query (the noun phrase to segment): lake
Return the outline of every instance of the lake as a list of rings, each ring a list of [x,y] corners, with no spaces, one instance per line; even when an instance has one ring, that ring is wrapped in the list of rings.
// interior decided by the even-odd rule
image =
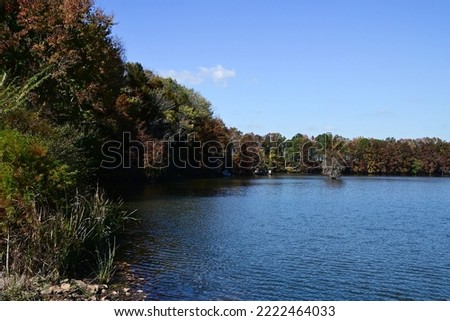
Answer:
[[[145,279],[143,288],[149,299],[160,300],[450,300],[450,178],[344,177],[339,181],[332,181],[320,176],[304,176],[286,175],[245,179],[233,178],[181,181],[143,186],[128,190],[128,205],[139,210],[140,222],[129,231],[121,248],[121,257],[129,263],[137,275]]]

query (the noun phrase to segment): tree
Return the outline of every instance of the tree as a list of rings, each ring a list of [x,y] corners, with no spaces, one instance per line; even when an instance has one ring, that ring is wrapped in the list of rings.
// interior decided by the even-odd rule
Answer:
[[[35,91],[34,97],[30,101],[30,107],[59,122],[90,123],[104,124],[104,120],[110,115],[120,88],[123,70],[121,45],[111,36],[112,17],[104,14],[100,9],[94,8],[92,0],[3,0],[2,5],[2,44],[0,48],[1,68],[24,82],[45,67],[52,66],[50,77]]]
[[[289,144],[287,144],[286,139],[282,134],[278,133],[270,133],[264,136],[264,140],[262,143],[264,163],[266,163],[263,165],[269,169],[278,170],[285,170],[285,151]]]
[[[319,144],[321,148],[319,151],[321,152],[322,163],[321,166],[322,170],[322,174],[326,175],[331,178],[335,179],[340,177],[347,164],[346,163],[344,152],[347,140],[340,136],[334,136],[330,133],[325,133],[327,134],[322,134],[316,137],[316,140]]]
[[[370,140],[366,138],[360,137],[355,139],[354,139],[347,145],[350,151],[350,168],[351,172],[359,175],[368,173],[367,164],[367,157],[370,144]]]

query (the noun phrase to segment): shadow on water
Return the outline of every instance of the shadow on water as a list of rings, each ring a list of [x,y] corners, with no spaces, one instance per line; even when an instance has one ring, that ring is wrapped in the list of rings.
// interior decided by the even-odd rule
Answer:
[[[345,185],[345,178],[335,179],[324,178],[326,185],[332,188],[343,188]]]
[[[125,184],[107,187],[107,191],[113,195],[120,195],[124,200],[128,202],[157,199],[187,197],[215,197],[226,196],[232,194],[238,194],[244,192],[247,188],[256,183],[250,179],[232,178],[224,178],[220,179],[184,179],[177,181],[170,181],[159,183],[147,183]]]

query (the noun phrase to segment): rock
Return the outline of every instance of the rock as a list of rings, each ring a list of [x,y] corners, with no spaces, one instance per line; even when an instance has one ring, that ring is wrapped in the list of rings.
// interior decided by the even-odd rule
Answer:
[[[117,291],[112,291],[112,295],[116,295],[115,296],[119,294]]]
[[[49,287],[47,288],[46,288],[40,291],[41,295],[48,296],[46,295],[51,295],[53,293],[53,289],[52,288],[54,287]]]
[[[143,290],[137,290],[137,293],[143,293]]]
[[[52,293],[56,294],[60,294],[64,292],[63,291],[60,286],[55,285],[55,286],[50,287],[50,288],[52,292]]]
[[[94,294],[98,292],[98,285],[87,285],[86,287],[87,291],[91,293],[92,294]]]
[[[61,284],[65,283],[69,283],[69,279],[65,279],[60,282]]]
[[[104,284],[102,286],[103,289],[108,289],[108,285]]]
[[[123,288],[123,292],[128,293],[130,290],[130,288]]]
[[[108,298],[109,297],[105,296],[101,298],[101,301],[108,301]]]
[[[67,292],[68,291],[71,289],[71,285],[68,283],[62,283],[60,287],[63,292]]]
[[[103,294],[104,294],[108,291],[106,289],[102,289],[101,292]]]
[[[95,295],[89,298],[91,299],[88,300],[93,301],[97,301],[97,297]]]
[[[60,286],[54,285],[56,286],[51,286],[40,291],[41,294],[44,295],[60,294],[64,292],[63,291]]]
[[[125,294],[126,296],[130,296],[131,295],[130,292],[126,292]]]
[[[86,283],[81,280],[76,280],[75,279],[74,284],[81,289],[85,289],[87,287]]]

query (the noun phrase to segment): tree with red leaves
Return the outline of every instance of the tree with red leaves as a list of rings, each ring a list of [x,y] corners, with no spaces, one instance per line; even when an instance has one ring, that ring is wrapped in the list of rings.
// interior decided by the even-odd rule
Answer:
[[[2,70],[24,82],[45,68],[49,68],[51,75],[38,89],[30,103],[30,107],[59,122],[70,122],[74,123],[98,121],[110,113],[120,89],[123,72],[122,49],[119,43],[112,37],[111,30],[113,23],[112,17],[95,8],[92,0],[3,0],[0,4],[0,14],[1,40],[0,53]]]

